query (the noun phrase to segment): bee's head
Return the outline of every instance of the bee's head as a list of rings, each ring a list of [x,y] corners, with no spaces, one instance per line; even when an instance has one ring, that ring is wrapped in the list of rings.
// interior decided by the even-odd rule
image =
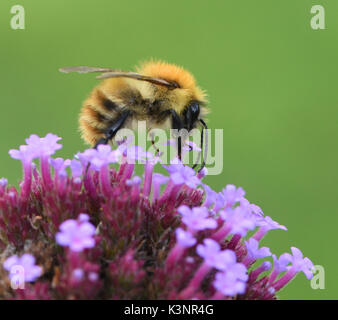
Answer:
[[[189,131],[194,127],[194,125],[201,113],[205,113],[206,109],[204,107],[206,103],[206,95],[204,91],[197,86],[195,79],[192,74],[183,68],[176,65],[160,61],[151,61],[143,64],[138,70],[139,73],[151,77],[163,79],[178,86],[175,88],[167,88],[164,86],[156,86],[161,96],[166,96],[171,105],[170,107],[172,108],[181,116],[184,123],[184,127]]]

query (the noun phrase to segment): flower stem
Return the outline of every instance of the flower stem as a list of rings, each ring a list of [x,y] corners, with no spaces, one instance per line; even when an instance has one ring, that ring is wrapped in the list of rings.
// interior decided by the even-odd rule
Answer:
[[[103,192],[106,196],[109,196],[111,193],[111,186],[110,177],[109,166],[107,165],[103,165],[100,170],[100,176],[101,184]]]
[[[277,281],[275,283],[273,286],[276,291],[280,290],[282,288],[287,284],[294,278],[297,273],[298,272],[294,269],[296,268],[292,268]]]
[[[183,299],[189,299],[195,292],[199,287],[204,278],[211,268],[208,264],[204,262],[195,273],[194,277],[191,279],[187,287],[183,290],[179,296]]]
[[[40,158],[41,171],[43,180],[45,185],[47,189],[50,189],[52,186],[53,185],[51,177],[49,163],[47,155]]]
[[[231,231],[231,227],[226,223],[224,223],[224,224],[211,238],[214,240],[219,242],[226,238],[230,231]]]
[[[143,195],[146,197],[148,197],[150,193],[151,189],[152,181],[152,177],[154,165],[152,163],[148,162],[147,161],[145,168],[145,176],[143,190]]]
[[[29,195],[31,186],[32,178],[32,167],[31,162],[26,162],[28,163],[23,163],[24,171],[24,181],[21,194],[23,198],[27,198]]]
[[[166,260],[166,268],[169,272],[172,269],[175,264],[182,256],[184,252],[184,248],[178,244],[177,243],[171,251],[170,251]]]

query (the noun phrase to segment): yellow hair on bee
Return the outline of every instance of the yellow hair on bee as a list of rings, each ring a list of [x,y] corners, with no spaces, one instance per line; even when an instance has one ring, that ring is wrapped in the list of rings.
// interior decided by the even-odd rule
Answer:
[[[170,82],[176,82],[180,87],[182,89],[189,91],[189,93],[199,101],[206,102],[206,96],[205,92],[196,85],[196,81],[192,74],[182,67],[162,61],[156,61],[152,60],[152,61],[145,62],[139,67],[137,69],[138,72],[145,75],[157,78],[165,79]]]

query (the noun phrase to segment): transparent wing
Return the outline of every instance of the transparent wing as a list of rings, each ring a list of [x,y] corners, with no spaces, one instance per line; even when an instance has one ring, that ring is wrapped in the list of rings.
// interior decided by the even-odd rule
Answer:
[[[100,79],[112,78],[123,77],[130,78],[138,80],[150,82],[159,85],[165,86],[171,89],[179,88],[178,84],[174,82],[169,82],[163,79],[150,77],[133,72],[129,72],[123,71],[117,69],[103,68],[97,67],[79,66],[74,67],[70,67],[60,68],[59,71],[65,73],[69,73],[76,72],[81,74],[88,73],[94,73],[96,72],[103,73],[95,78]]]
[[[101,72],[101,73],[105,72],[109,72],[120,71],[118,70],[107,68],[98,67],[80,66],[75,66],[73,67],[68,67],[60,68],[59,71],[65,73],[70,73],[74,72],[81,73],[90,73]]]

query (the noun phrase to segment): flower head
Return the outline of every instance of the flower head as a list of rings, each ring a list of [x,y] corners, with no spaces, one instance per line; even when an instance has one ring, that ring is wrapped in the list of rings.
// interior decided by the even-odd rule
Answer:
[[[273,261],[274,270],[278,273],[281,273],[287,271],[287,267],[290,263],[291,262],[291,258],[289,254],[288,253],[284,253],[286,254],[282,254],[278,259],[274,254],[272,255]]]
[[[49,133],[45,136],[46,137],[41,138],[36,135],[31,135],[26,141],[28,147],[33,149],[39,157],[40,156],[49,156],[53,155],[56,151],[62,148],[62,145],[57,143],[57,142],[62,139],[56,135]]]
[[[37,278],[41,276],[42,272],[42,268],[39,266],[35,265],[35,257],[30,254],[26,253],[19,257],[15,255],[8,258],[4,261],[3,266],[9,273],[10,280],[14,280],[17,276],[18,275],[17,271],[21,271],[19,269],[15,270],[15,267],[22,267],[23,273],[23,280],[26,282],[32,282],[36,280]]]
[[[245,243],[247,250],[247,256],[252,260],[254,260],[264,258],[272,255],[269,248],[267,247],[263,247],[259,248],[259,242],[256,240],[252,238],[251,238],[247,241],[245,241]]]
[[[8,184],[8,180],[5,178],[1,178],[0,181],[0,186],[2,187],[6,187]]]
[[[231,207],[220,212],[220,215],[225,221],[231,230],[232,235],[233,234],[239,234],[244,237],[249,230],[253,230],[256,226],[255,220],[254,220],[252,215],[248,214],[249,213],[240,206],[237,207],[233,209]]]
[[[211,229],[216,228],[217,224],[217,223],[214,219],[209,217],[209,214],[207,208],[203,207],[196,207],[191,209],[184,205],[178,208],[178,212],[182,215],[182,222],[190,229],[194,231],[197,231],[207,229]]]
[[[81,177],[83,169],[81,162],[75,159],[72,159],[70,165],[72,172],[72,176],[75,178]]]
[[[100,145],[95,149],[88,149],[84,152],[83,153],[79,153],[78,156],[81,162],[85,165],[89,163],[91,164],[91,168],[99,172],[100,168],[109,164],[118,162],[121,155],[120,151],[118,150],[112,150],[110,145]]]
[[[30,162],[34,159],[37,158],[46,156],[47,157],[52,155],[58,150],[62,148],[62,145],[57,143],[61,138],[53,134],[49,133],[45,137],[41,138],[36,135],[31,135],[26,141],[27,145],[20,145],[19,150],[11,149],[9,152],[10,156],[15,159],[20,160],[25,163]]]
[[[76,220],[70,219],[63,222],[60,226],[60,231],[56,235],[56,240],[59,245],[69,247],[73,251],[78,252],[82,251],[87,248],[93,248],[95,245],[95,241],[93,237],[95,233],[95,227],[89,222],[84,219],[85,216],[80,215],[80,219]]]
[[[210,266],[214,266],[218,260],[217,259],[218,256],[220,252],[220,245],[215,241],[211,239],[204,239],[203,244],[199,244],[196,249],[197,254],[201,256],[204,260],[204,262]]]
[[[55,158],[57,159],[50,158],[50,163],[54,169],[55,171],[58,175],[67,176],[66,168],[70,166],[71,164],[71,160],[68,160],[70,159],[65,160],[62,158]]]
[[[245,193],[245,192],[241,187],[237,188],[233,185],[229,184],[222,190],[221,195],[222,197],[223,195],[224,207],[232,207],[236,202],[240,202],[243,197],[244,197]]]
[[[228,296],[234,296],[238,294],[242,294],[244,293],[246,288],[246,284],[245,282],[240,280],[234,273],[222,272],[218,272],[215,277],[215,279],[213,283],[215,288],[220,292],[225,295]],[[240,278],[243,274],[239,274]]]
[[[302,253],[299,249],[295,247],[291,247],[291,249],[292,255],[288,254],[289,253],[285,254],[284,259],[290,258],[289,259],[292,265],[292,268],[297,272],[303,272],[308,279],[310,279],[314,276],[312,270],[314,266],[311,260],[307,257],[303,258],[303,254]]]
[[[164,166],[168,171],[170,174],[170,178],[173,183],[177,185],[182,185],[184,184],[191,188],[195,188],[200,184],[200,180],[197,177],[194,170],[190,167],[184,165],[180,162],[176,164],[172,164],[169,166]]]
[[[181,228],[177,228],[176,231],[176,235],[177,243],[182,247],[190,247],[196,244],[196,240],[192,234],[190,232],[186,231],[185,231]]]
[[[33,135],[17,150],[11,150],[10,155],[23,161],[24,177],[17,190],[14,186],[7,187],[7,179],[0,179],[0,246],[10,252],[32,252],[44,268],[44,277],[35,281],[42,273],[42,267],[35,265],[35,258],[29,254],[9,257],[2,266],[10,272],[15,265],[24,266],[25,281],[36,282],[29,285],[28,290],[14,290],[0,294],[0,298],[47,299],[59,298],[64,299],[131,299],[150,298],[185,299],[228,299],[240,294],[240,299],[276,299],[275,294],[295,277],[298,272],[304,272],[308,278],[312,277],[312,262],[296,248],[291,248],[292,254],[286,253],[278,257],[272,256],[274,264],[271,273],[265,272],[272,266],[269,261],[260,260],[257,268],[250,268],[254,261],[271,255],[270,248],[261,246],[260,240],[269,229],[287,229],[264,215],[261,209],[247,200],[243,189],[229,184],[219,193],[204,184],[198,188],[206,171],[197,173],[177,159],[166,168],[170,176],[154,172],[158,158],[136,146],[130,147],[129,139],[114,150],[108,145],[99,145],[97,149],[87,149],[74,159],[51,158],[52,154],[62,146],[58,144],[59,137],[50,134],[43,138]],[[136,168],[132,161],[138,161],[145,165],[141,173],[142,166]],[[250,239],[244,239],[248,232],[258,229]],[[40,167],[35,167],[32,160],[40,157]],[[145,274],[153,286],[146,286]],[[61,251],[57,244],[68,248]],[[90,217],[80,212],[91,212]],[[111,163],[117,163],[122,162],[110,168]],[[71,174],[64,179],[68,171],[67,166]],[[77,219],[72,218],[78,213]]]

